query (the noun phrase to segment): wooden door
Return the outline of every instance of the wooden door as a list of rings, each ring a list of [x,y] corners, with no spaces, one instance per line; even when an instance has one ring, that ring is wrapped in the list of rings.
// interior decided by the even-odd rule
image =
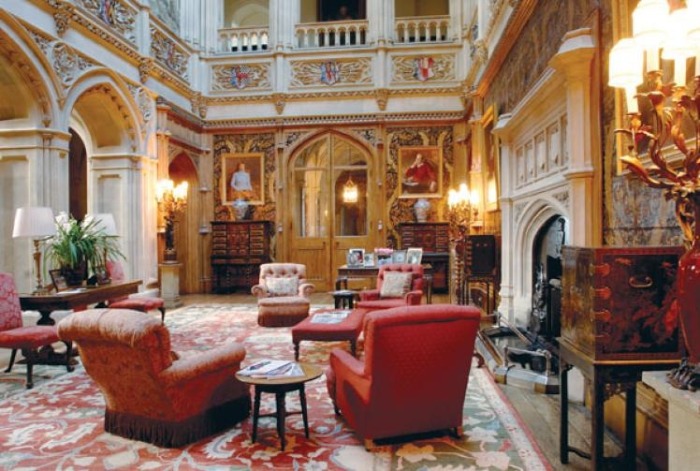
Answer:
[[[351,247],[371,250],[373,237],[369,230],[370,224],[378,210],[375,205],[370,205],[372,192],[368,186],[370,172],[367,154],[360,148],[334,134],[326,134],[312,142],[294,156],[290,164],[290,193],[289,204],[291,210],[287,212],[292,230],[289,242],[289,259],[306,265],[308,279],[315,284],[318,290],[328,290],[333,288],[338,267],[346,263],[346,254]]]

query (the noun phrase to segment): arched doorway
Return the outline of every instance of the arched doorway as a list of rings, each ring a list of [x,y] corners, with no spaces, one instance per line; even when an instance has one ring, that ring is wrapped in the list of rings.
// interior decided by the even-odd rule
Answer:
[[[202,276],[200,258],[198,228],[201,213],[200,200],[197,190],[199,186],[197,170],[190,157],[183,153],[175,157],[168,167],[169,177],[176,185],[183,181],[187,181],[189,188],[187,199],[187,204],[183,212],[177,216],[177,222],[174,229],[174,243],[177,254],[178,262],[182,264],[179,277],[180,283],[180,293],[184,294],[201,292],[200,283]]]
[[[86,147],[80,136],[71,127],[70,131],[69,152],[69,213],[78,220],[82,220],[88,212],[88,163]]]
[[[378,194],[369,182],[373,181],[371,163],[367,152],[350,141],[329,132],[310,142],[295,155],[290,162],[288,211],[286,211],[286,227],[291,227],[288,243],[290,260],[307,266],[307,278],[314,283],[319,290],[331,288],[335,280],[338,267],[346,263],[348,249],[355,248],[370,250],[375,246],[376,233],[373,222],[380,210],[377,200]]]

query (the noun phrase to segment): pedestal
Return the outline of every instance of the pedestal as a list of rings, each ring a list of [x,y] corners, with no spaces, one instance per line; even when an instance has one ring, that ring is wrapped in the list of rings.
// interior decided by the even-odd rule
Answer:
[[[181,263],[164,263],[159,265],[160,269],[161,289],[161,296],[163,299],[165,304],[165,308],[169,309],[182,306],[182,302],[179,295],[179,272],[182,265]]]
[[[668,401],[669,417],[668,421],[669,451],[669,471],[676,471],[697,470],[700,463],[700,448],[697,443],[700,435],[700,392],[693,392],[673,388],[666,380],[666,372],[645,372],[642,376],[642,381],[653,389],[662,397]]]

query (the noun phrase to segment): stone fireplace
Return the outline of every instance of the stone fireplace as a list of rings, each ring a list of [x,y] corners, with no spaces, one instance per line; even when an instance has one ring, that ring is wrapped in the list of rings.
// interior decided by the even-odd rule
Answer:
[[[557,295],[560,291],[562,245],[592,246],[601,244],[601,168],[598,103],[591,99],[596,93],[594,57],[596,53],[595,41],[590,28],[567,32],[558,53],[550,60],[550,66],[524,99],[509,113],[500,116],[493,131],[499,140],[501,171],[502,248],[501,269],[500,301],[497,310],[503,323],[482,333],[492,341],[491,351],[500,357],[493,368],[497,379],[510,383],[529,382],[537,392],[558,392],[556,340],[560,314]],[[513,363],[520,363],[526,368],[512,369]]]

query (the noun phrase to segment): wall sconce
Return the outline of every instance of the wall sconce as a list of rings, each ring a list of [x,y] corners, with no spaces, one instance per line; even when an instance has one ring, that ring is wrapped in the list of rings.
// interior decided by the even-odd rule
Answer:
[[[344,185],[342,195],[342,199],[344,203],[350,204],[357,203],[359,197],[358,188],[356,184],[352,180],[350,175],[347,181]]]
[[[41,294],[45,293],[41,272],[41,258],[40,243],[50,237],[56,234],[56,224],[53,211],[50,207],[25,207],[16,209],[12,238],[33,238],[34,250],[33,256],[35,264],[36,286],[33,294]]]
[[[463,240],[468,231],[472,216],[472,200],[477,197],[474,192],[470,192],[466,183],[461,183],[458,190],[452,189],[448,190],[447,210],[448,208],[448,219],[451,239],[456,240]]]
[[[164,214],[165,224],[165,240],[164,263],[177,263],[177,257],[174,245],[174,226],[176,214],[184,210],[187,204],[188,182],[184,181],[175,186],[173,181],[168,179],[158,181],[156,188],[156,199],[161,210]]]

